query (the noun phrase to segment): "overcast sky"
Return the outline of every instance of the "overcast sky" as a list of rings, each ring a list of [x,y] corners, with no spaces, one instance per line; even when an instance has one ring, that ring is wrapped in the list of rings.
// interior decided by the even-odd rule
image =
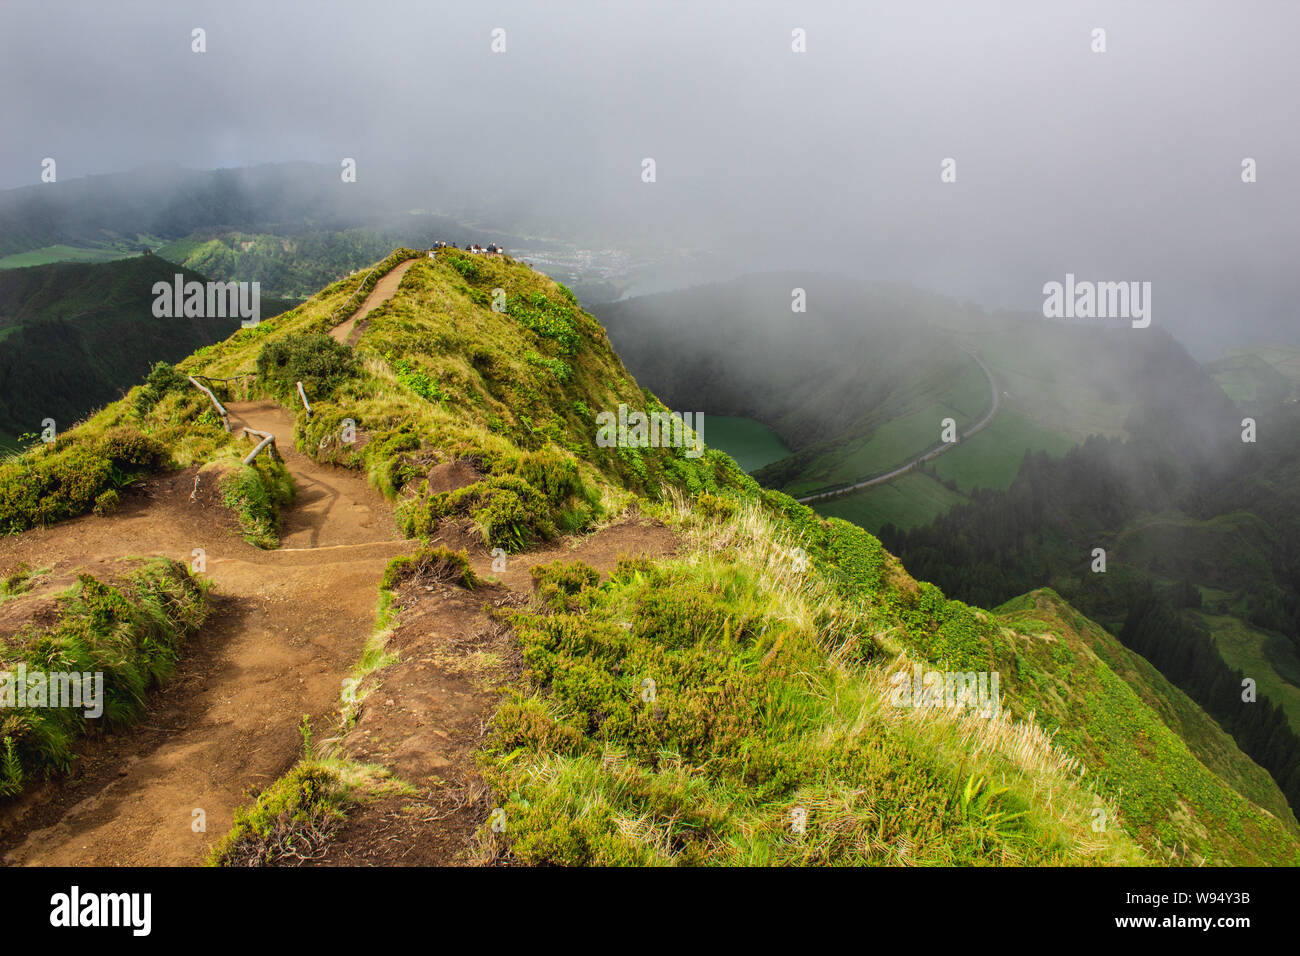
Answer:
[[[1203,354],[1216,342],[1300,341],[1296,312],[1300,158],[1300,3],[1270,2],[892,2],[481,2],[293,0],[79,3],[6,0],[0,10],[0,77],[4,82],[0,188],[37,183],[42,157],[56,157],[60,180],[166,161],[203,168],[303,159],[333,164],[355,156],[360,177],[383,177],[410,194],[412,206],[485,210],[561,234],[633,237],[668,245],[730,245],[758,268],[809,265],[914,284],[988,306],[1041,310],[1043,284],[1071,272],[1083,279],[1152,281],[1153,324],[1168,327]],[[957,182],[940,183],[940,163],[955,158]],[[206,30],[207,53],[190,52],[194,27]],[[1258,163],[1258,183],[1240,181],[1245,157]],[[791,51],[793,29],[806,29],[807,53]],[[506,53],[493,54],[491,31],[505,29]],[[656,160],[657,182],[641,182],[645,157]],[[1090,50],[1097,27],[1106,29],[1106,53]]]

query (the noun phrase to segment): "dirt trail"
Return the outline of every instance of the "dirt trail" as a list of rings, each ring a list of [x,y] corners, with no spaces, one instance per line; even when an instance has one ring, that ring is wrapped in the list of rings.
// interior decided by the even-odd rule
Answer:
[[[413,547],[397,537],[388,503],[359,474],[316,463],[293,448],[291,413],[270,402],[230,404],[232,431],[248,427],[273,433],[299,494],[284,518],[281,550],[262,551],[243,542],[230,512],[220,505],[214,477],[192,469],[156,478],[126,494],[122,508],[110,518],[88,516],[0,541],[0,567],[24,561],[68,579],[80,569],[108,578],[123,557],[165,555],[188,563],[197,547],[205,551],[206,573],[215,585],[212,616],[190,642],[173,679],[152,697],[145,721],[120,735],[82,744],[72,776],[36,787],[0,815],[0,860],[9,865],[193,865],[230,827],[235,809],[289,768],[300,755],[299,719],[306,712],[322,734],[334,728],[342,680],[352,669],[373,626],[377,582],[388,559]],[[359,808],[317,864],[352,865],[466,862],[473,833],[490,809],[472,758],[499,698],[501,683],[519,670],[517,644],[487,608],[521,603],[531,591],[530,566],[547,560],[581,558],[607,574],[624,554],[666,555],[676,547],[675,535],[656,523],[625,520],[596,533],[509,558],[505,571],[493,571],[491,556],[471,527],[445,523],[433,543],[468,549],[476,572],[497,582],[471,592],[449,586],[404,588],[400,624],[390,647],[401,659],[386,670],[344,746],[349,755],[386,764],[418,790],[417,796],[385,798]],[[450,469],[439,479],[457,487],[480,477],[470,468]],[[206,831],[194,832],[196,809],[203,812]]]
[[[383,764],[417,792],[378,800],[357,808],[315,865],[454,865],[474,862],[473,834],[492,811],[488,793],[472,756],[481,745],[505,682],[518,675],[522,664],[517,641],[504,623],[493,618],[490,609],[524,605],[532,591],[531,567],[555,560],[582,560],[607,576],[622,557],[645,556],[658,559],[676,550],[679,540],[671,530],[655,522],[625,519],[590,535],[568,538],[547,547],[507,557],[505,569],[492,572],[492,557],[472,529],[445,521],[430,543],[468,552],[477,575],[494,581],[469,591],[450,583],[405,582],[398,596],[399,621],[386,649],[399,655],[399,661],[380,672],[380,684],[367,696],[355,726],[342,743],[355,760]]]
[[[307,712],[319,730],[333,725],[342,681],[354,665],[373,625],[377,582],[388,559],[411,548],[397,537],[387,502],[356,473],[317,464],[293,449],[291,414],[269,402],[230,404],[232,430],[245,425],[274,433],[300,494],[285,516],[282,551],[259,551],[239,539],[228,511],[216,503],[211,477],[192,470],[160,477],[128,495],[121,512],[108,519],[87,516],[0,542],[0,566],[24,560],[60,575],[79,567],[103,577],[121,557],[164,555],[189,563],[195,548],[204,549],[207,574],[215,585],[213,614],[188,646],[175,676],[154,698],[142,726],[83,747],[73,778],[36,787],[0,817],[0,850],[7,865],[178,865],[200,863],[208,847],[230,827],[235,807],[286,770],[299,755],[298,721]],[[194,810],[206,814],[206,832],[193,832]]]
[[[399,264],[379,279],[375,286],[363,301],[361,305],[351,317],[330,330],[329,334],[337,341],[352,345],[360,330],[354,335],[358,322],[363,321],[370,311],[390,298],[396,291],[405,272],[418,260],[410,259]]]

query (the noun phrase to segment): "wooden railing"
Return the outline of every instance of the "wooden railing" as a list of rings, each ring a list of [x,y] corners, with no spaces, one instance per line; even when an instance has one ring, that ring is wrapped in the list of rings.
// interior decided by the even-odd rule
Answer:
[[[246,427],[243,430],[246,437],[252,435],[261,439],[254,449],[243,460],[243,465],[251,465],[263,448],[268,450],[268,455],[273,462],[279,460],[274,434]]]
[[[193,376],[189,376],[188,379],[193,385],[208,396],[215,407],[222,420],[224,428],[228,432],[230,429],[228,411],[216,397],[212,390],[202,384]]]

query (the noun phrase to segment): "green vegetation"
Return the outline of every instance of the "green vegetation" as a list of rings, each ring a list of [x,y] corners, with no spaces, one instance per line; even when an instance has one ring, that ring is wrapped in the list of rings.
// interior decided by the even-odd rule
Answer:
[[[575,609],[584,597],[599,583],[600,574],[581,561],[566,562],[556,561],[548,564],[535,565],[530,571],[539,599],[554,610],[562,611]]]
[[[275,865],[279,863],[309,861],[323,852],[330,836],[346,818],[346,810],[364,800],[405,789],[403,785],[391,779],[382,769],[337,758],[307,756],[259,794],[251,806],[237,808],[233,826],[209,854],[205,865],[219,867]],[[310,752],[310,733],[305,731],[304,740]]]
[[[1003,491],[980,493],[927,526],[905,530],[882,526],[881,535],[915,572],[971,602],[992,605],[1046,583],[1145,658],[1217,720],[1243,751],[1270,773],[1292,808],[1300,807],[1300,741],[1289,710],[1278,706],[1292,696],[1284,675],[1300,646],[1300,556],[1293,544],[1300,532],[1300,416],[1289,402],[1273,405],[1267,419],[1271,440],[1255,444],[1240,440],[1242,410],[1229,403],[1219,386],[1185,354],[1150,376],[1127,424],[1133,440],[1092,438],[1057,461],[1039,453],[1025,457],[1014,483]],[[1260,682],[1258,700],[1244,698],[1241,683],[1249,676]],[[1276,634],[1292,648],[1250,637],[1251,632]],[[1106,553],[1104,570],[1095,563],[1098,547]],[[1237,620],[1237,627],[1209,620],[1226,616]],[[1270,661],[1259,657],[1269,647]]]
[[[470,565],[466,551],[454,552],[444,547],[423,547],[413,555],[395,558],[387,565],[380,587],[384,590],[394,590],[404,581],[414,579],[423,582],[449,582],[471,590],[480,583]]]
[[[940,442],[941,422],[949,418],[954,420],[959,433],[980,420],[989,409],[989,389],[986,377],[973,361],[963,356],[965,364],[956,369],[941,391],[918,395],[905,403],[897,402],[888,419],[879,424],[806,449],[787,460],[760,471],[756,477],[765,483],[774,483],[792,495],[802,495],[849,484],[890,470],[916,458]]]
[[[38,448],[0,470],[0,527],[15,530],[87,511],[107,488],[105,457],[95,439],[100,429],[129,422],[169,451],[176,466],[215,459],[231,446],[202,395],[183,383],[188,375],[208,376],[219,396],[229,397],[220,380],[244,377],[254,392],[293,404],[292,389],[302,379],[315,409],[310,421],[300,409],[294,435],[299,446],[320,459],[366,470],[376,486],[398,501],[399,518],[407,535],[423,535],[445,515],[474,518],[486,543],[511,550],[587,526],[632,492],[658,496],[676,486],[694,494],[738,480],[732,464],[715,453],[691,460],[681,448],[600,448],[595,442],[594,412],[624,404],[649,411],[666,409],[636,387],[614,354],[601,327],[549,279],[508,258],[476,257],[447,248],[414,264],[403,279],[403,295],[373,313],[355,352],[321,334],[353,311],[383,272],[416,253],[399,248],[371,271],[335,283],[299,307],[200,349],[176,367],[155,367],[145,385],[60,438],[59,448],[76,460],[47,462]],[[262,478],[263,494],[247,474],[238,479],[247,533],[265,543],[273,540],[274,483]],[[434,492],[423,479],[434,464],[453,459],[469,460],[486,476],[480,483],[454,492]],[[31,481],[61,464],[76,495],[53,479]],[[506,291],[506,313],[493,312],[489,292],[497,287]],[[356,441],[345,440],[345,422],[357,429]]]
[[[1015,411],[1003,408],[987,427],[933,460],[932,471],[943,483],[951,483],[959,493],[968,494],[977,488],[1002,489],[1009,487],[1019,471],[1020,465],[1027,452],[1042,451],[1053,457],[1060,457],[1073,446],[1073,441],[1058,432],[1048,429]]]
[[[37,444],[27,451],[0,464],[0,533],[12,533],[82,514],[99,504],[102,508],[109,500],[104,495],[118,491],[170,462],[165,446],[153,435],[144,434],[135,424],[109,424],[126,420],[126,414],[102,414],[86,426],[58,437],[54,442]]]
[[[60,430],[66,430],[92,410],[114,400],[147,373],[156,361],[174,362],[227,335],[239,326],[239,318],[160,318],[153,315],[154,283],[162,281],[170,287],[177,272],[188,281],[204,282],[206,277],[149,255],[101,264],[58,264],[0,272],[0,406],[0,430],[16,435],[41,431],[44,420],[53,418]],[[272,316],[286,307],[272,298],[261,299],[262,317]]]
[[[49,568],[39,569],[33,569],[26,562],[21,562],[10,570],[0,581],[0,604],[17,597],[31,590],[38,579],[48,572]]]
[[[1142,660],[1051,592],[1040,590],[1003,606],[996,620],[1017,632],[1016,646],[999,658],[999,668],[1014,675],[1022,705],[1034,711],[1040,724],[1114,792],[1127,826],[1145,844],[1158,843],[1178,861],[1199,865],[1220,855],[1233,864],[1300,863],[1300,850],[1291,842],[1291,856],[1276,856],[1262,849],[1287,828],[1293,835],[1300,832],[1289,809],[1265,774],[1233,748],[1219,749],[1221,730]],[[1179,735],[1137,688],[1146,685],[1168,705],[1199,714],[1199,720],[1178,725]],[[1237,794],[1247,794],[1260,805],[1253,808]],[[1224,779],[1233,779],[1235,791],[1224,786]],[[1210,767],[1227,757],[1216,774]]]
[[[0,270],[43,265],[59,262],[82,262],[95,263],[115,261],[139,255],[139,250],[130,250],[107,247],[77,247],[61,244],[57,244],[21,253],[16,253],[0,257]]]
[[[95,728],[119,729],[128,727],[144,713],[146,694],[170,676],[185,638],[201,624],[207,613],[206,585],[191,576],[183,564],[161,558],[140,563],[115,583],[104,583],[84,573],[73,587],[58,596],[57,620],[51,625],[40,628],[30,625],[0,639],[0,664],[6,677],[24,666],[28,675],[58,672],[103,675],[103,714],[88,720],[85,708],[33,706],[19,707],[7,701],[0,719],[0,738],[4,752],[0,762],[0,795],[13,795],[39,774],[50,775],[69,771],[77,738]],[[5,589],[13,595],[16,581],[30,578],[22,569],[5,580]]]
[[[1226,615],[1199,614],[1198,618],[1210,629],[1215,645],[1228,665],[1256,681],[1259,693],[1283,708],[1293,730],[1300,734],[1300,658],[1293,643],[1280,634],[1251,627],[1237,618]]]
[[[1026,421],[1017,427],[1025,432],[1013,446],[1017,465],[1029,438],[1031,450],[1056,454],[1063,440],[1066,448],[1083,441],[1090,435],[1125,436],[1127,416],[1141,394],[1143,377],[1149,378],[1182,349],[1170,338],[1162,335],[1137,344],[1121,330],[1082,327],[1066,322],[1051,322],[1033,318],[974,315],[941,322],[956,339],[975,349],[992,371],[1003,396],[1000,416],[1010,414]],[[979,434],[982,441],[988,439],[992,426]]]
[[[336,231],[314,229],[294,236],[235,230],[216,233],[202,232],[166,243],[156,250],[157,255],[209,276],[223,280],[259,281],[266,294],[293,300],[304,300],[321,287],[355,270],[363,271],[398,243],[374,230],[356,229]]]
[[[730,513],[705,499],[666,515],[690,540],[686,555],[664,562],[624,562],[606,584],[578,561],[535,568],[540,597],[536,609],[513,615],[527,670],[495,718],[483,765],[504,812],[505,833],[481,836],[524,864],[887,864],[1222,862],[1300,863],[1296,823],[1270,779],[1233,748],[1233,770],[1269,805],[1267,813],[1205,765],[1081,637],[1043,638],[1047,625],[1011,608],[995,620],[910,579],[872,536],[842,521],[822,521],[787,498],[751,488],[734,494]],[[946,668],[1001,671],[1004,712],[991,720],[940,708],[892,707],[890,675],[910,660]],[[1060,602],[1059,608],[1113,656],[1129,652]],[[1228,739],[1184,696],[1180,704],[1200,716],[1200,733]]]
[[[348,378],[356,374],[357,366],[351,349],[325,334],[293,335],[267,342],[258,355],[256,366],[259,380],[279,399],[287,404],[292,404],[298,382],[302,382],[304,390],[310,395],[328,394]]]
[[[1279,790],[1197,706],[1096,625],[1041,594],[990,615],[913,579],[875,537],[845,521],[820,517],[780,492],[766,491],[717,450],[694,460],[677,448],[601,448],[593,416],[621,404],[651,412],[665,407],[630,378],[599,325],[559,285],[514,261],[444,250],[411,265],[395,298],[375,311],[350,351],[322,339],[376,276],[351,275],[286,314],[199,350],[61,438],[63,449],[35,449],[9,465],[15,482],[37,473],[42,457],[78,451],[90,462],[143,447],[177,464],[229,460],[233,445],[184,375],[245,379],[252,395],[279,397],[296,408],[295,441],[303,453],[361,471],[394,502],[401,529],[427,543],[385,571],[376,630],[356,671],[358,684],[394,659],[387,646],[397,588],[410,579],[476,586],[467,556],[428,544],[445,517],[474,521],[484,546],[516,551],[564,534],[578,534],[631,509],[669,524],[683,539],[673,559],[622,561],[608,581],[580,562],[558,561],[535,568],[536,600],[504,611],[520,641],[525,669],[494,717],[481,765],[507,826],[481,836],[496,853],[527,863],[782,864],[971,864],[1298,863],[1299,830]],[[304,760],[242,812],[211,862],[230,865],[317,857],[350,805],[403,784],[319,749],[304,731]],[[897,706],[894,674],[912,666],[1001,675],[1001,710],[989,719],[959,709]],[[228,480],[262,532],[273,534],[277,473],[262,460]],[[285,392],[300,377],[313,383],[311,418]],[[972,363],[950,350],[937,365],[953,384]],[[928,383],[918,394],[895,395],[893,409],[932,398]],[[1010,418],[1004,444],[1037,428]],[[960,480],[979,484],[980,467],[958,461]],[[141,467],[162,467],[162,458],[133,452]],[[1028,471],[1052,467],[1042,454],[1028,458]],[[360,704],[344,695],[344,728]],[[507,293],[504,313],[491,308],[497,288]],[[910,476],[962,498],[928,474]],[[26,506],[38,515],[50,488]]]
[[[730,518],[703,518],[689,510],[677,518],[694,543],[686,557],[662,563],[624,564],[605,585],[577,563],[539,569],[541,609],[514,615],[527,669],[513,696],[499,709],[483,761],[506,819],[503,851],[528,864],[844,864],[1060,862],[1140,862],[1144,854],[1118,829],[1097,839],[1087,831],[1088,810],[1103,799],[1083,789],[1071,761],[1031,725],[964,720],[947,713],[890,707],[888,671],[902,645],[971,665],[986,658],[994,633],[961,607],[918,594],[875,540],[844,522],[823,523],[785,498],[760,506],[752,489]],[[811,564],[802,572],[789,556],[797,541]],[[986,742],[976,757],[962,739],[971,733]],[[1047,788],[1060,812],[1046,813]]]
[[[915,470],[888,482],[842,496],[815,502],[817,513],[830,517],[839,517],[875,533],[889,523],[903,530],[926,524],[967,499],[927,474]]]
[[[1265,410],[1293,397],[1300,382],[1300,349],[1279,346],[1229,349],[1221,359],[1206,364],[1206,369],[1231,400],[1252,411]]]
[[[224,504],[236,514],[246,541],[262,549],[272,549],[278,546],[281,511],[296,496],[292,477],[280,461],[272,462],[267,454],[261,454],[249,465],[238,464],[221,479],[221,490]]]

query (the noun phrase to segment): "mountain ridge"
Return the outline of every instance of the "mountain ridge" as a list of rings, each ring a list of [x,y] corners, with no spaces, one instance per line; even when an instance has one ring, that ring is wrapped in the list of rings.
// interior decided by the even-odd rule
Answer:
[[[618,405],[668,411],[627,372],[603,329],[562,286],[508,258],[441,249],[435,256],[399,249],[380,264],[380,273],[410,261],[393,296],[370,310],[352,347],[331,340],[364,276],[334,282],[304,304],[198,351],[46,446],[0,465],[0,525],[11,531],[61,520],[117,522],[83,515],[109,490],[114,470],[143,477],[199,467],[231,475],[230,507],[273,530],[295,520],[300,506],[273,494],[284,465],[238,462],[251,445],[221,427],[210,402],[183,378],[204,375],[224,403],[273,402],[293,419],[293,434],[275,437],[320,464],[363,476],[391,503],[398,534],[420,541],[376,583],[382,611],[351,692],[340,703],[339,734],[377,715],[406,679],[402,621],[422,615],[435,624],[486,576],[515,594],[469,627],[508,627],[501,670],[480,658],[496,706],[484,736],[460,741],[450,784],[381,744],[363,752],[307,743],[304,759],[241,812],[213,860],[276,862],[294,832],[327,843],[374,798],[419,808],[414,789],[475,786],[473,838],[456,851],[484,863],[1056,863],[1083,864],[1300,862],[1295,816],[1249,760],[1198,743],[1212,771],[1168,725],[1175,712],[1210,735],[1206,717],[1153,684],[1127,655],[1121,679],[1094,647],[1119,655],[1065,604],[981,612],[913,579],[871,534],[762,488],[715,449],[693,459],[684,447],[601,447],[595,439],[595,413]],[[962,708],[891,704],[890,674],[913,663],[943,673],[1002,673],[1000,716],[984,719]],[[609,528],[647,520],[667,528],[679,543],[670,555],[609,557],[600,569],[562,555]],[[549,546],[562,556],[533,565],[523,592],[510,563]],[[444,647],[433,674],[469,663]],[[1094,688],[1101,710],[1072,695],[1074,684]],[[1135,720],[1154,747],[1131,753]],[[1193,784],[1182,794],[1161,780],[1164,770]],[[313,408],[308,416],[295,389],[300,381]],[[1043,639],[1043,613],[1060,633]],[[37,761],[27,737],[18,752]]]

